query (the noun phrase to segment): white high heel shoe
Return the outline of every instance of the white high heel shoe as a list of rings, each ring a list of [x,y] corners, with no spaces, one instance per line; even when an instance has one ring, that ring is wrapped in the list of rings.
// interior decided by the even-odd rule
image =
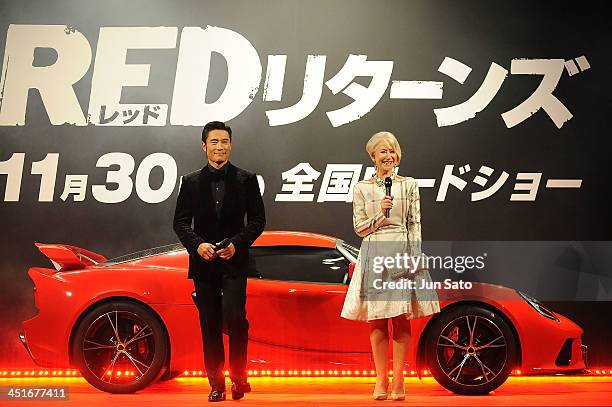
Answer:
[[[384,392],[377,393],[376,390],[374,390],[373,395],[374,400],[377,400],[382,401],[387,399],[388,398],[388,394],[387,390],[388,386],[388,382]]]
[[[392,392],[391,395],[392,400],[397,401],[405,400],[405,384],[403,384],[403,388],[401,393],[398,393]]]
[[[385,400],[388,398],[388,394],[387,392],[379,393],[375,393],[374,391],[373,396],[374,400],[378,400],[380,401]]]

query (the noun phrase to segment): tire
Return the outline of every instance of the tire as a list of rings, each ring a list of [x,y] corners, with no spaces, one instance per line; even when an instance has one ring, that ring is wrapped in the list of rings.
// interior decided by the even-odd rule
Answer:
[[[487,394],[503,384],[510,374],[516,360],[517,348],[515,339],[510,327],[500,314],[479,306],[471,305],[461,305],[442,312],[429,329],[426,340],[426,357],[432,376],[445,388],[455,393],[465,395],[482,395]]]
[[[159,380],[162,381],[166,381],[171,380],[179,376],[184,372],[180,371],[176,371],[166,370],[165,373],[163,373]]]
[[[142,389],[158,379],[164,370],[169,346],[165,329],[151,310],[142,305],[125,301],[119,301],[102,304],[89,311],[76,326],[72,348],[73,359],[83,376],[92,386],[109,393],[131,393]]]

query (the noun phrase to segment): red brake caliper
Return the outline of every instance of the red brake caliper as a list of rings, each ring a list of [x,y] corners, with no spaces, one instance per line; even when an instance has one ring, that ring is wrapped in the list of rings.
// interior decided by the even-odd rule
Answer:
[[[138,341],[138,351],[142,356],[145,352],[146,348],[146,344],[141,340],[142,341]],[[137,333],[141,328],[140,326],[136,325],[134,327],[134,333]]]
[[[448,338],[449,338],[454,341],[457,342],[459,335],[459,330],[458,326],[454,326],[449,333]],[[447,363],[452,358],[455,352],[455,348],[451,347],[446,347],[444,350],[444,355],[446,359]]]

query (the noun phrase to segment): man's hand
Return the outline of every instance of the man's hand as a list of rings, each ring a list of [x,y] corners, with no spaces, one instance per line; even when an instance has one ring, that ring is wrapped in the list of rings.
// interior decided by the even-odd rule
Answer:
[[[198,247],[197,251],[199,255],[203,258],[208,261],[213,260],[217,255],[217,253],[215,253],[213,244],[209,243],[201,243]]]
[[[216,253],[221,259],[226,260],[230,259],[235,253],[235,246],[231,242],[227,247],[216,252]]]

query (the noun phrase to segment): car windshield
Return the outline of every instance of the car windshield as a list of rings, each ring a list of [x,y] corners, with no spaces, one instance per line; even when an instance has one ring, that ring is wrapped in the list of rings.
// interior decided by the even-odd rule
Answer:
[[[165,245],[136,252],[109,259],[107,261],[97,264],[103,266],[108,266],[112,265],[131,261],[160,254],[175,251],[182,250],[185,248],[179,243],[175,243],[173,244]]]
[[[97,264],[103,266],[108,266],[116,264],[123,263],[143,258],[174,251],[183,250],[184,248],[181,243],[176,243],[157,247],[143,250],[120,256],[108,259],[104,262]],[[340,239],[337,239],[337,249],[351,262],[356,262],[359,251],[360,250]]]

